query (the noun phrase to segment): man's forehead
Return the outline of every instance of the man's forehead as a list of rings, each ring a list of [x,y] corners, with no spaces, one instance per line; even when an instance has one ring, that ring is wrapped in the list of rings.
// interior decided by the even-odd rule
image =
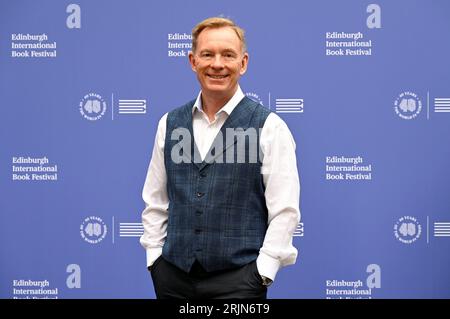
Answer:
[[[230,50],[235,51],[240,50],[242,45],[241,41],[235,31],[235,30],[227,26],[228,27],[210,28],[206,28],[199,34],[197,42],[198,48],[199,50],[210,49],[217,47],[218,48],[220,47],[221,50]]]
[[[215,28],[210,27],[206,28],[199,34],[198,39],[199,40],[201,39],[210,41],[215,40],[220,41],[218,40],[229,41],[240,41],[239,37],[234,29],[228,26],[224,26],[226,27],[213,27]]]

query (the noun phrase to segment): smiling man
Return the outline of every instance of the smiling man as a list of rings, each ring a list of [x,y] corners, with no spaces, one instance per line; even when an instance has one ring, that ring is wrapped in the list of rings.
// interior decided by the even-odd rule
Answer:
[[[282,119],[260,104],[246,97],[239,86],[239,79],[246,72],[249,59],[243,30],[229,19],[213,17],[200,22],[193,30],[192,50],[189,54],[189,62],[202,88],[196,99],[164,115],[159,122],[152,155],[143,190],[143,198],[146,206],[142,214],[144,229],[140,242],[147,252],[147,266],[150,271],[157,298],[263,298],[267,298],[267,288],[273,281],[280,268],[295,263],[298,251],[292,244],[292,237],[300,218],[299,204],[300,188],[296,160],[295,143],[288,128]],[[243,138],[222,139],[230,131],[255,132],[254,138],[244,134]],[[187,140],[189,147],[182,161],[174,158],[179,155],[178,144]],[[217,159],[219,155],[231,151],[226,162],[207,159]],[[256,146],[258,162],[249,160]],[[238,145],[243,145],[243,154],[239,153]],[[179,134],[180,129],[187,134]]]

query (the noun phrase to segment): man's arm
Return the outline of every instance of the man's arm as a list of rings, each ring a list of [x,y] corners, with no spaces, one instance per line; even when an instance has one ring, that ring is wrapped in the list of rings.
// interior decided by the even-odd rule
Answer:
[[[144,232],[140,239],[141,245],[146,249],[147,259],[147,267],[150,267],[154,262],[162,253],[162,248],[164,244],[167,233],[168,207],[169,201],[167,193],[167,179],[164,161],[164,146],[165,140],[167,112],[159,122],[154,144],[151,161],[148,170],[142,194],[145,204],[145,208],[142,213],[142,220]]]
[[[272,112],[268,117],[261,132],[260,145],[264,155],[262,167],[263,180],[266,188],[265,193],[266,204],[268,209],[268,227],[262,248],[257,259],[257,265],[259,274],[274,281],[277,272],[281,267],[296,263],[297,250],[292,244],[293,234],[300,220],[299,202],[300,194],[300,187],[295,150],[295,142],[289,129],[283,120]]]

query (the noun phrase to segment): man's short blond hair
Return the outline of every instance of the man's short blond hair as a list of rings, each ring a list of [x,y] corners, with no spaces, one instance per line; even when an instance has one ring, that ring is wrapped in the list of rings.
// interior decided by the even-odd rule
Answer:
[[[192,33],[192,52],[196,53],[195,52],[197,45],[197,39],[201,32],[207,28],[214,28],[231,27],[236,33],[241,42],[243,52],[246,52],[246,48],[245,31],[237,25],[231,19],[220,17],[212,17],[206,19],[202,21],[193,28]]]

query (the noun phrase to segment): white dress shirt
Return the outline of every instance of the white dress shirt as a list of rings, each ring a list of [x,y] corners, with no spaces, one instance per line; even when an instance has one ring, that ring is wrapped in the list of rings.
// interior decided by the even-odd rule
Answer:
[[[297,250],[292,244],[293,234],[300,219],[299,203],[300,189],[296,160],[295,147],[295,142],[290,131],[284,121],[274,113],[269,114],[261,131],[260,140],[260,146],[263,157],[261,170],[265,187],[265,196],[268,213],[268,227],[265,238],[257,259],[257,267],[260,274],[273,280],[281,267],[295,263],[297,256]],[[162,254],[162,248],[165,242],[168,217],[168,208],[167,179],[164,160],[164,152],[167,112],[159,121],[152,154],[142,194],[146,206],[142,213],[144,232],[140,240],[141,245],[146,249],[147,257],[147,266],[151,266],[156,259]],[[215,114],[215,120],[210,122],[207,115],[202,110],[200,91],[193,107],[193,131],[195,141],[203,161],[217,134],[232,111],[245,96],[239,86],[234,96]]]

